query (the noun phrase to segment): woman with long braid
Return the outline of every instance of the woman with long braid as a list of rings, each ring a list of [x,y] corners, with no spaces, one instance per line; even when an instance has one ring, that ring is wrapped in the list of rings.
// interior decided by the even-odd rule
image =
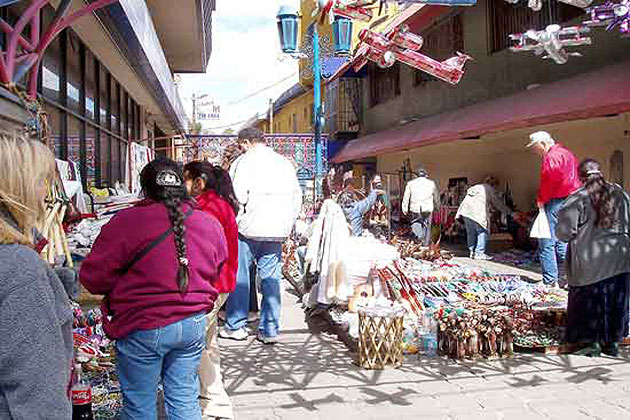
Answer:
[[[146,199],[134,207],[120,212],[102,230],[80,272],[80,281],[91,293],[105,295],[102,306],[105,332],[116,341],[117,366],[123,397],[123,419],[156,419],[156,395],[158,384],[163,381],[168,418],[200,420],[198,368],[205,343],[206,317],[212,310],[218,294],[217,287],[221,270],[227,258],[226,242],[223,229],[215,218],[197,209],[187,192],[181,167],[170,159],[159,159],[148,164],[141,173],[141,185]]]
[[[606,181],[597,160],[587,159],[579,165],[579,175],[584,187],[571,195],[559,213],[556,234],[559,239],[569,243],[568,262],[569,295],[568,308],[567,341],[579,348],[575,354],[598,357],[602,353],[617,357],[619,344],[628,333],[628,305],[630,282],[630,199],[620,186]]]

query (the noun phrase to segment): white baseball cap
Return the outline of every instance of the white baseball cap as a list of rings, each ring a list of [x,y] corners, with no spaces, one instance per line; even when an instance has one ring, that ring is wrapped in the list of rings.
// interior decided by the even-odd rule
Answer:
[[[555,140],[553,138],[548,132],[544,131],[539,131],[533,133],[529,135],[530,141],[526,146],[528,148],[534,146],[534,145],[539,143],[544,142],[552,144],[555,144]]]

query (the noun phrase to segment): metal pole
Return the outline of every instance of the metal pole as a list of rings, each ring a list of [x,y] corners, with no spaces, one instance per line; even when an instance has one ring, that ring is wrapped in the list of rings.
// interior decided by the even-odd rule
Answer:
[[[323,171],[321,129],[321,79],[320,56],[320,51],[318,27],[316,23],[313,26],[313,55],[314,91],[314,132],[316,152],[315,190],[316,197],[319,198],[322,194],[322,183]]]

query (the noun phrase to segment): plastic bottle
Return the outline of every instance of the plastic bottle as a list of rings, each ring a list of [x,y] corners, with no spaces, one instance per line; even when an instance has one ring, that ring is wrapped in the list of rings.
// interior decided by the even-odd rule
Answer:
[[[82,368],[80,364],[75,364],[74,368],[71,392],[72,406],[72,420],[93,420],[92,403],[92,389],[90,383],[82,374]]]

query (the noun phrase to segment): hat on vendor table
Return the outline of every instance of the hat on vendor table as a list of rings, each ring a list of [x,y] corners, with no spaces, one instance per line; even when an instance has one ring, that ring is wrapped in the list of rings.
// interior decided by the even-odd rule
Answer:
[[[539,131],[533,133],[529,135],[530,141],[525,147],[529,148],[539,143],[546,143],[553,144],[556,142],[553,138],[548,132],[544,131]]]

